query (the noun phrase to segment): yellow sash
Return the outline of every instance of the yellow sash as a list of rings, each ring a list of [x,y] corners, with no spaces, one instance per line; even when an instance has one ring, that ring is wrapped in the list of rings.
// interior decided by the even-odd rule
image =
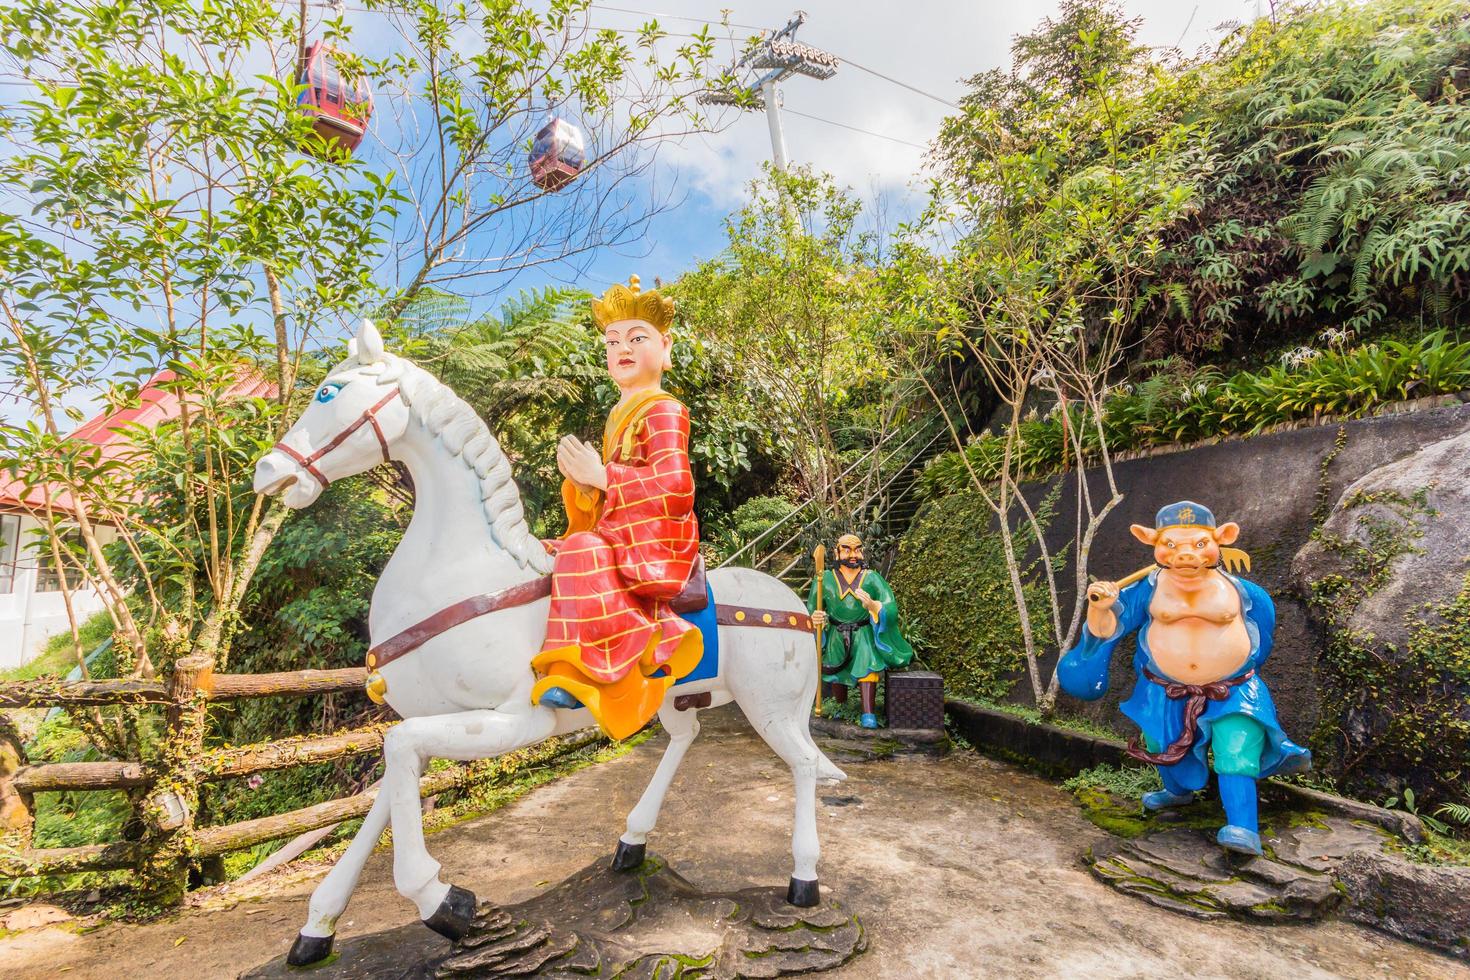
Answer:
[[[627,401],[614,408],[606,422],[603,435],[602,458],[604,463],[612,462],[616,449],[621,448],[623,458],[629,456],[638,433],[638,425],[652,406],[660,400],[674,400],[674,396],[656,388],[636,394]],[[569,479],[564,479],[562,486],[562,497],[568,520],[568,528],[564,537],[577,532],[591,530],[601,517],[605,494],[597,488],[582,489]]]

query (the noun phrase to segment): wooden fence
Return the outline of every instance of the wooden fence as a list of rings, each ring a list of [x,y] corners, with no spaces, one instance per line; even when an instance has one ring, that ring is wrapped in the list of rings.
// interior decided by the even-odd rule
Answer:
[[[0,752],[0,803],[9,800],[10,828],[23,842],[19,849],[0,848],[0,876],[16,877],[134,868],[160,899],[175,900],[182,895],[188,863],[327,826],[365,814],[374,801],[374,790],[279,814],[218,826],[195,826],[198,786],[210,781],[379,752],[390,724],[383,723],[329,734],[301,736],[250,745],[204,749],[205,716],[209,703],[246,698],[291,697],[364,690],[365,669],[311,670],[264,674],[213,674],[207,657],[180,658],[169,682],[124,679],[71,682],[35,681],[0,684],[0,708],[156,705],[166,709],[165,749],[157,762],[105,761],[28,765],[14,753]],[[136,790],[134,808],[142,833],[139,839],[64,848],[34,848],[29,845],[35,793],[55,791],[105,791]],[[472,765],[431,772],[420,780],[420,794],[425,797],[464,786],[486,775],[485,767]],[[606,740],[595,729],[555,739],[534,751],[534,761],[545,761]]]

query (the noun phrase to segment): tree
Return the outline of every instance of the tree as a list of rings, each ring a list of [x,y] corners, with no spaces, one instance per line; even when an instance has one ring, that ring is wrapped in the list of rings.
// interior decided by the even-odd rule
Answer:
[[[666,34],[652,22],[632,42],[586,26],[587,0],[557,0],[546,7],[500,0],[474,5],[374,4],[401,34],[398,48],[377,60],[344,54],[349,33],[340,19],[321,24],[344,76],[365,75],[378,91],[381,152],[404,163],[399,173],[379,174],[373,140],[353,155],[322,142],[297,106],[293,79],[309,26],[271,2],[234,0],[201,8],[187,0],[97,6],[77,0],[22,0],[1,14],[7,65],[35,91],[0,116],[0,132],[12,148],[0,162],[0,186],[9,206],[0,218],[0,307],[8,332],[0,357],[15,396],[37,421],[0,430],[0,460],[40,490],[77,501],[71,515],[47,505],[40,514],[70,583],[97,587],[117,622],[120,664],[146,673],[156,653],[207,652],[221,668],[252,571],[287,512],[248,491],[250,465],[289,421],[297,374],[325,328],[368,309],[402,315],[415,301],[544,262],[565,261],[625,234],[647,216],[628,196],[649,161],[637,151],[680,127],[704,124],[691,99],[714,45],[707,32],[667,53]],[[79,402],[102,391],[108,407],[134,406],[147,384],[178,397],[180,418],[156,434],[136,432],[132,457],[104,457],[93,445],[63,438]],[[579,115],[591,138],[587,165],[558,198],[532,183],[526,161],[532,131],[551,113]],[[173,500],[141,496],[130,475],[162,460],[181,467]],[[493,343],[451,342],[458,363],[490,355]],[[242,407],[237,396],[257,380],[269,381],[275,394]],[[390,255],[408,272],[381,283],[374,270]],[[121,543],[113,554],[102,546],[98,523],[118,528]],[[64,530],[74,520],[81,534],[74,548]]]
[[[0,465],[28,482],[66,600],[81,585],[97,590],[114,622],[116,662],[123,673],[168,673],[183,654],[201,655],[226,671],[260,563],[289,512],[250,489],[253,462],[284,430],[306,395],[296,380],[316,377],[324,336],[371,309],[397,316],[433,288],[472,300],[532,264],[571,261],[595,245],[622,242],[646,214],[634,194],[657,138],[704,121],[691,100],[713,46],[707,31],[665,57],[665,34],[652,23],[633,41],[586,27],[587,1],[372,4],[402,30],[399,47],[377,60],[345,54],[349,32],[339,19],[320,24],[341,75],[369,79],[383,108],[375,136],[351,155],[315,135],[294,81],[309,28],[305,3],[295,10],[264,0],[104,2],[21,0],[0,12],[0,62],[30,92],[0,112],[0,190],[7,202],[0,220],[0,366],[23,415],[0,428]],[[190,763],[205,736],[202,723],[145,747],[139,707],[75,715],[94,743],[113,756],[156,759],[162,786],[197,813],[199,798]],[[579,115],[592,138],[587,166],[559,197],[534,185],[525,162],[531,134],[551,112]],[[128,450],[118,453],[65,435],[93,398],[112,408],[137,407],[148,391],[165,393],[177,406],[176,420],[131,432]],[[182,893],[190,831],[172,832],[151,825],[142,876],[154,897],[170,902]],[[460,358],[486,356],[488,344],[460,345]],[[403,161],[398,174],[377,167],[384,155]],[[81,634],[73,617],[73,647],[82,662]]]
[[[278,44],[283,22],[273,6],[239,0],[205,8],[176,0],[108,6],[23,0],[0,14],[6,59],[16,75],[31,79],[34,97],[14,103],[0,120],[11,149],[0,163],[0,185],[9,206],[0,218],[0,305],[8,335],[0,348],[0,364],[31,420],[0,429],[0,451],[8,467],[46,494],[44,521],[55,543],[74,520],[81,546],[64,561],[73,581],[97,588],[115,621],[119,665],[147,672],[152,659],[193,649],[224,660],[233,618],[261,552],[285,515],[241,490],[253,447],[280,428],[307,330],[283,331],[288,312],[305,324],[350,305],[367,284],[391,196],[384,184],[348,161],[318,161],[298,155],[310,125],[295,109],[290,86],[247,76],[260,50]],[[177,398],[177,520],[158,521],[131,481],[137,458],[106,458],[91,443],[63,438],[78,401],[101,392],[108,407],[133,405],[148,382]],[[268,378],[277,394],[240,412],[229,395],[245,382]],[[97,533],[98,522],[114,526],[136,574],[125,579]],[[59,491],[76,502],[69,516],[49,505]],[[136,455],[158,446],[137,432]],[[256,327],[271,324],[274,340]]]
[[[1111,469],[1103,401],[1139,315],[1137,297],[1152,268],[1162,232],[1186,213],[1197,193],[1181,150],[1193,131],[1173,117],[1178,94],[1131,40],[1134,27],[1111,3],[1064,4],[1060,22],[1045,21],[1037,34],[1015,44],[1017,66],[1032,73],[985,79],[995,100],[967,99],[962,116],[947,121],[936,154],[942,169],[930,210],[912,233],[919,236],[949,235],[955,244],[949,257],[929,259],[920,281],[941,293],[938,299],[906,304],[906,322],[927,332],[915,349],[977,363],[1000,402],[992,428],[977,434],[969,421],[948,411],[956,393],[919,361],[914,364],[946,418],[971,484],[994,514],[1022,634],[1032,695],[1043,712],[1053,708],[1058,682],[1041,680],[1039,653],[1048,640],[1070,647],[1082,622],[1088,556],[1096,529],[1121,499]],[[1023,420],[1041,407],[1060,415],[1067,435],[1064,466],[1079,470],[1076,484],[1078,524],[1068,547],[1074,561],[1074,604],[1065,610],[1057,577],[1063,558],[1049,547],[1044,518],[1025,493]],[[1017,536],[1039,548],[1049,606],[1050,637],[1036,635]],[[982,454],[1000,462],[988,471],[977,467],[966,443],[971,439],[1000,441],[1000,450]]]
[[[393,162],[409,205],[394,231],[392,255],[399,272],[388,313],[400,312],[424,287],[471,294],[497,288],[517,272],[544,264],[572,269],[595,250],[635,243],[661,205],[642,206],[637,195],[648,192],[652,147],[661,140],[708,128],[712,124],[695,102],[696,94],[722,82],[709,72],[716,39],[707,25],[676,44],[654,19],[628,38],[617,31],[589,27],[590,0],[553,0],[545,5],[506,0],[486,0],[470,5],[407,0],[374,2],[398,34],[393,53],[353,64],[376,83],[383,122],[376,128],[384,158]],[[568,184],[553,190],[536,185],[526,161],[535,133],[553,117],[570,121],[584,134],[586,165]]]
[[[856,392],[869,383],[889,380],[892,361],[880,340],[876,275],[868,253],[869,240],[856,229],[861,205],[828,178],[803,168],[787,173],[768,170],[763,180],[751,184],[751,201],[727,220],[727,251],[682,277],[675,286],[683,319],[704,344],[723,349],[742,375],[743,391],[773,434],[786,445],[799,493],[836,505],[846,488],[837,481],[844,449],[873,442],[882,433],[841,431]],[[893,424],[893,412],[869,420],[873,425]]]

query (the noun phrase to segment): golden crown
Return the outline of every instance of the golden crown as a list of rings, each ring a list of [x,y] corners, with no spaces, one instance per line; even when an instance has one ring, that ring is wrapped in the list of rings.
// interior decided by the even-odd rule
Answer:
[[[615,284],[600,298],[592,300],[592,313],[598,328],[605,328],[613,322],[632,319],[646,321],[662,333],[667,333],[673,321],[675,305],[672,298],[661,296],[657,289],[646,292],[640,292],[640,280],[636,274],[629,278],[629,285]]]

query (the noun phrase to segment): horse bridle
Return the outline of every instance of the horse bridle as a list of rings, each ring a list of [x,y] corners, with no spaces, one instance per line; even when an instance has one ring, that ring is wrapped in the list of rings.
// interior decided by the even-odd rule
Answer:
[[[309,456],[304,456],[284,442],[277,442],[273,448],[282,452],[296,462],[316,479],[324,489],[331,482],[314,464],[340,446],[364,424],[370,425],[382,451],[383,463],[390,460],[388,443],[376,418],[377,413],[399,395],[399,389],[395,386],[377,402],[366,410],[354,421],[328,442]]]

